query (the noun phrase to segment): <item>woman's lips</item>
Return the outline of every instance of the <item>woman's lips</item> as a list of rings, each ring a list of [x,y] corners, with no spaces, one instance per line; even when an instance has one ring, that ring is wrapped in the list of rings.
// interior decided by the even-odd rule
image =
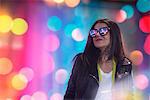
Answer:
[[[101,41],[102,39],[101,38],[97,38],[96,41]]]

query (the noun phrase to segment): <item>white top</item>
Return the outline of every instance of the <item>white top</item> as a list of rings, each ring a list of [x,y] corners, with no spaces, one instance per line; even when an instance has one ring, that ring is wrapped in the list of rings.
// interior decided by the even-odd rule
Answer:
[[[111,93],[112,87],[112,71],[108,73],[104,73],[100,68],[101,76],[102,74],[102,79],[99,83],[99,87],[97,92],[95,100],[112,100],[112,91]]]

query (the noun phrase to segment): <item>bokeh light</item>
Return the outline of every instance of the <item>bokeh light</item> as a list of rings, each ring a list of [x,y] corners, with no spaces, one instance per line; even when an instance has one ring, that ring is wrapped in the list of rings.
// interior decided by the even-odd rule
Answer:
[[[64,69],[60,69],[56,71],[55,75],[55,79],[58,84],[65,84],[67,82],[67,78],[68,74],[66,70]]]
[[[122,90],[121,92],[117,92],[113,93],[113,95],[112,100],[125,100],[126,95],[122,93]]]
[[[54,2],[59,3],[63,3],[65,1],[63,0],[54,0]]]
[[[29,95],[26,95],[22,96],[20,100],[31,100],[31,96]]]
[[[49,74],[53,72],[55,68],[55,62],[53,56],[52,56],[47,52],[46,51],[43,55],[42,64],[44,66],[40,66],[41,68],[40,67],[41,75],[44,77]]]
[[[135,77],[135,82],[134,82],[136,87],[141,90],[143,90],[147,88],[149,83],[149,81],[147,77],[147,76],[144,75],[144,74],[140,74],[136,76]]]
[[[32,80],[34,76],[34,72],[31,68],[27,67],[22,68],[19,72],[19,73],[23,75],[27,78],[28,81],[31,81]]]
[[[74,11],[75,16],[78,16],[75,18],[79,17],[77,18],[82,18],[83,19],[89,17],[89,12],[91,12],[87,9],[82,7],[76,7]],[[95,12],[91,14],[93,14],[93,17],[94,17],[96,12]],[[81,20],[79,19],[75,19],[79,21]],[[95,18],[91,18],[93,19]],[[83,15],[84,15],[84,16],[83,17]]]
[[[11,46],[13,50],[22,50],[24,46],[23,41],[23,37],[20,36],[20,37],[15,36],[12,42]]]
[[[11,98],[6,98],[6,100],[14,100]]]
[[[142,52],[138,50],[135,50],[131,52],[130,55],[130,59],[131,59],[133,64],[136,65],[140,65],[143,61],[143,56]]]
[[[67,6],[72,8],[77,6],[80,2],[80,0],[65,0],[65,3]]]
[[[146,38],[144,45],[144,49],[147,54],[150,55],[150,36],[149,34]]]
[[[127,17],[127,15],[125,11],[123,10],[119,10],[116,15],[116,19],[115,17],[116,22],[121,23],[125,21]]]
[[[133,96],[133,92],[128,92],[125,98],[125,100],[132,100]],[[134,100],[134,99],[133,98],[133,100]],[[135,98],[135,100],[136,100],[136,99]]]
[[[0,16],[6,15],[5,20],[0,20],[0,29],[5,26],[0,33],[0,58],[5,57],[12,63],[10,68],[0,66],[0,99],[5,100],[48,100],[62,100],[68,85],[69,75],[72,68],[72,61],[74,56],[79,53],[84,51],[87,41],[88,33],[91,27],[96,20],[101,19],[107,18],[117,23],[120,28],[124,38],[128,46],[129,52],[131,52],[130,57],[133,63],[134,77],[137,71],[143,73],[148,79],[150,74],[149,71],[150,44],[149,13],[149,6],[148,0],[121,0],[119,2],[116,0],[21,0],[21,4],[13,1],[20,1],[20,0],[3,0],[0,3]],[[119,98],[114,100],[131,100],[131,93],[128,94],[123,88],[123,95],[119,90],[116,95]],[[146,96],[150,94],[149,84],[145,89],[134,88],[137,90],[142,92],[139,97],[138,93],[135,100],[146,100],[140,97],[142,95]],[[16,31],[23,31],[25,24],[19,25],[24,22],[19,22],[13,25],[13,23],[16,19],[22,19],[27,25],[27,29],[23,32],[13,33]],[[138,6],[139,1],[141,1],[142,7],[141,5],[140,10],[146,8],[144,12],[139,12],[136,7],[136,3]],[[6,68],[6,71],[1,70],[1,68]],[[5,21],[4,25],[1,21]],[[133,52],[130,50],[135,50]],[[144,84],[139,82],[138,82],[140,84]],[[7,65],[8,63],[3,65]]]
[[[82,0],[82,2],[86,4],[90,3],[90,0]]]
[[[48,100],[48,98],[46,94],[47,93],[45,93],[41,91],[39,91],[35,92],[32,96],[32,100]]]
[[[67,24],[65,28],[64,32],[65,30],[65,35],[69,37],[73,36],[72,35],[72,31],[76,28],[78,27],[74,24],[69,24],[68,25]]]
[[[145,16],[140,19],[139,23],[139,27],[142,31],[146,33],[150,33],[150,14],[149,16]]]
[[[126,12],[127,16],[128,19],[132,17],[134,14],[134,10],[132,6],[130,5],[126,5],[122,7],[122,10]]]
[[[0,36],[0,47],[2,49],[2,48],[7,48],[8,49],[10,47],[10,43],[8,42],[9,39],[8,38],[7,36],[9,36],[8,34],[7,36],[6,35],[3,35],[4,36],[4,38]],[[0,52],[0,55],[1,55],[2,51]],[[9,52],[6,50],[6,52]],[[6,37],[5,36],[6,36]]]
[[[0,73],[1,75],[5,75],[11,72],[13,68],[13,64],[10,59],[6,58],[0,58]]]
[[[15,97],[16,99],[16,95],[18,95],[18,91],[15,91],[17,90],[13,88],[12,85],[12,78],[15,74],[16,76],[16,72],[13,71],[7,75],[3,76],[0,75],[0,99],[5,100],[11,98],[9,99],[16,100]]]
[[[28,24],[24,19],[20,18],[17,18],[13,20],[13,25],[11,30],[13,34],[14,33],[16,35],[22,35],[26,33],[28,29]]]
[[[50,100],[63,100],[63,96],[59,93],[54,93],[50,98]]]
[[[60,46],[60,41],[58,37],[54,34],[49,34],[49,35],[45,37],[44,42],[44,48],[46,51],[55,52]]]
[[[145,13],[143,12],[147,12],[150,11],[150,0],[138,0],[136,4],[136,6],[139,11]]]
[[[144,98],[141,92],[139,91],[137,91],[134,93],[133,100],[144,100]],[[127,98],[127,100],[128,100],[128,99]],[[130,99],[129,98],[129,100],[130,100]]]
[[[0,33],[5,33],[9,32],[12,27],[12,24],[13,22],[11,17],[7,15],[0,15]]]
[[[26,88],[28,82],[26,77],[25,76],[21,74],[16,74],[18,75],[14,75],[11,82],[13,83],[11,83],[13,88],[17,90],[22,90]]]
[[[54,0],[44,0],[45,4],[47,4],[49,6],[56,6],[56,4],[58,3],[54,2]]]
[[[82,34],[80,29],[78,28],[77,28],[73,30],[72,33],[72,38],[76,41],[83,41],[84,40],[84,36]]]
[[[48,23],[47,24],[49,29],[53,31],[57,31],[62,27],[62,23],[61,19],[56,16],[53,16],[48,19]]]

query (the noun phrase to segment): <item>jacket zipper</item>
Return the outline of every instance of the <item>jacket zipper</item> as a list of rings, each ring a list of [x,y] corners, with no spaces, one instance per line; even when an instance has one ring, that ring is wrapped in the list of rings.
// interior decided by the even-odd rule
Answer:
[[[88,74],[93,78],[94,78],[95,81],[96,79],[96,82],[99,86],[99,82],[97,78],[96,78],[97,77],[91,74]]]

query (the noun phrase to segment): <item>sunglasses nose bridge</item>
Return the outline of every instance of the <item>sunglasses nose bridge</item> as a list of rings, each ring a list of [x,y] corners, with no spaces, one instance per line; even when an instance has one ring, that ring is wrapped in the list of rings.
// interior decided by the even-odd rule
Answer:
[[[97,29],[97,32],[95,34],[96,36],[100,36],[100,33]]]
[[[96,36],[99,37],[103,37],[100,32],[101,31],[97,31]]]

